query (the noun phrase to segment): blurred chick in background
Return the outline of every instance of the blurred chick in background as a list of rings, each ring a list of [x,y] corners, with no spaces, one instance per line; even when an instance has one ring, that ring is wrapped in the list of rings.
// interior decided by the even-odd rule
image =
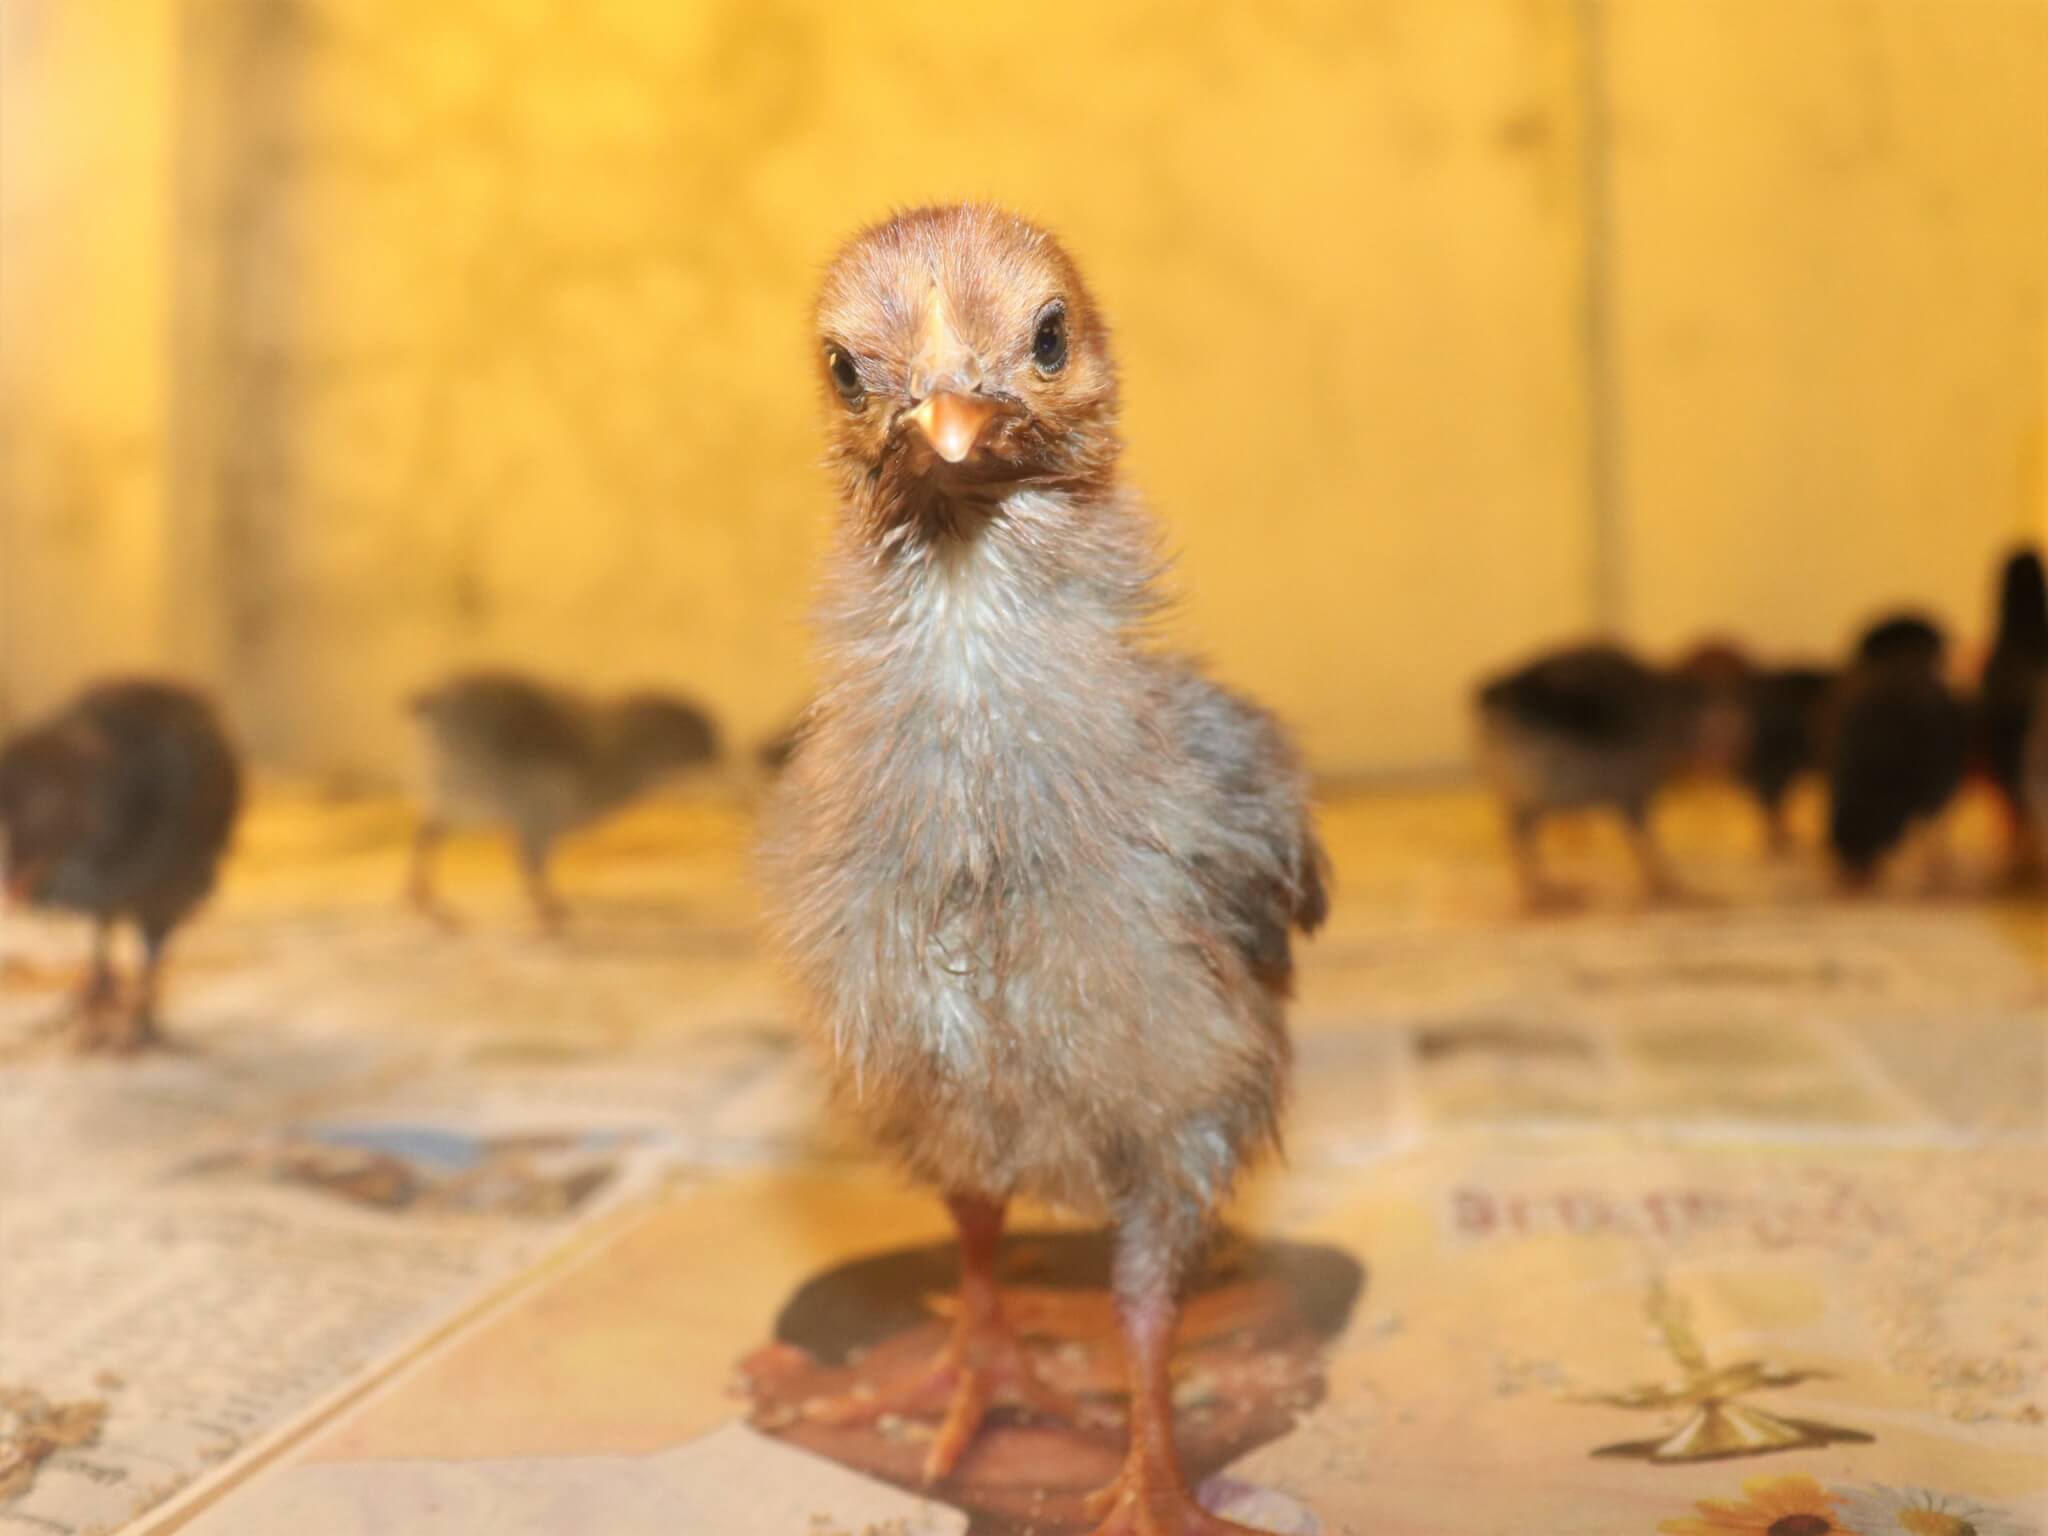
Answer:
[[[665,781],[718,759],[717,731],[703,711],[685,700],[649,692],[603,701],[506,671],[457,675],[410,701],[427,755],[424,802],[413,848],[408,897],[421,911],[447,922],[435,891],[435,855],[449,828],[469,824],[500,825],[514,840],[530,901],[545,930],[559,930],[566,913],[548,878],[548,857],[559,838],[629,804]]]
[[[1834,704],[1829,774],[1829,845],[1845,882],[1854,888],[1873,884],[1890,858],[1915,834],[1929,839],[1930,878],[1937,882],[1946,876],[1939,820],[1960,788],[1968,760],[1971,714],[1945,681],[1946,639],[1936,623],[1921,615],[1905,613],[1876,623],[1862,637]]]
[[[2034,857],[2038,868],[2048,868],[2048,678],[2036,692],[2035,706],[2023,757],[2023,779],[2025,800],[2035,846]]]
[[[1680,666],[1680,673],[1702,687],[1725,733],[1718,755],[1736,783],[1756,801],[1764,816],[1767,847],[1779,857],[1792,851],[1786,803],[1798,781],[1823,769],[1826,706],[1836,681],[1832,672],[1806,666],[1758,667],[1740,647],[1723,639],[1699,645]]]
[[[2048,681],[2048,581],[2039,552],[2025,548],[2012,554],[2001,571],[1993,645],[1982,672],[1976,703],[1974,729],[1976,758],[2006,811],[2011,835],[2012,868],[2017,878],[2038,878],[2042,870],[2032,811],[2026,789],[2026,752],[2044,681]]]
[[[1526,904],[1536,911],[1575,904],[1578,894],[1549,880],[1542,867],[1538,837],[1544,819],[1563,812],[1605,808],[1622,816],[1646,889],[1653,899],[1669,900],[1683,895],[1654,837],[1651,819],[1656,798],[1673,779],[1692,767],[1733,761],[1743,734],[1739,703],[1728,690],[1682,670],[1661,671],[1614,644],[1595,643],[1553,651],[1482,684],[1477,695],[1481,770],[1506,810],[1512,855]]]
[[[1822,668],[1793,666],[1760,670],[1750,679],[1746,692],[1749,738],[1736,774],[1764,811],[1769,849],[1781,857],[1792,850],[1792,838],[1786,815],[1786,801],[1800,779],[1823,771],[1827,706],[1837,680],[1833,673]]]
[[[46,721],[25,730],[0,749],[0,827],[7,894],[30,905],[84,913],[95,922],[91,969],[78,1009],[76,1042],[81,1050],[137,1051],[158,1040],[158,985],[166,947],[173,932],[211,893],[239,811],[242,787],[236,755],[209,702],[189,689],[169,682],[133,680],[96,685]],[[143,947],[142,970],[133,996],[124,1010],[111,955],[115,926],[124,920],[138,927]]]

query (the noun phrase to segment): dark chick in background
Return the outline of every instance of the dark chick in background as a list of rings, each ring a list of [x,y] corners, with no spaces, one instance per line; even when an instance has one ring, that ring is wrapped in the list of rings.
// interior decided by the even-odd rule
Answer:
[[[1714,745],[1740,727],[1726,693],[1686,673],[1655,668],[1616,645],[1597,643],[1557,650],[1482,684],[1477,695],[1481,768],[1507,813],[1511,849],[1525,901],[1537,910],[1571,903],[1576,896],[1545,876],[1537,841],[1543,820],[1562,812],[1608,809],[1622,817],[1648,893],[1659,900],[1683,894],[1652,833],[1651,816],[1658,795],[1680,773],[1712,756],[1728,757],[1734,748]]]
[[[2037,868],[2048,868],[2048,678],[2044,678],[2037,692],[2035,706],[2023,754],[2023,794],[2028,813],[2028,825],[2035,842],[2034,858]]]
[[[1130,1366],[1130,1445],[1122,1475],[1098,1500],[1103,1534],[1242,1530],[1202,1512],[1185,1486],[1174,1444],[1170,1355],[1181,1283],[1240,1167],[1275,1141],[1290,1051],[1284,1021],[1293,931],[1314,928],[1325,912],[1323,862],[1296,753],[1269,715],[1148,644],[1159,564],[1150,522],[1118,480],[1117,389],[1105,324],[1070,257],[1043,231],[990,207],[909,212],[854,238],[829,267],[816,314],[832,468],[844,503],[818,618],[825,681],[781,780],[764,856],[773,925],[833,1067],[837,1094],[889,1153],[945,1197],[959,1231],[962,1281],[953,1342],[925,1379],[901,1395],[819,1406],[822,1413],[942,1415],[924,1473],[947,1477],[994,1402],[1065,1415],[1004,1320],[996,1253],[1007,1202],[1029,1196],[1107,1218],[1113,1228],[1113,1289]]]
[[[2048,581],[2039,552],[2025,548],[2012,554],[2002,567],[1993,644],[1982,673],[1975,708],[1975,755],[2009,816],[2014,870],[2022,876],[2040,873],[2030,806],[2025,788],[2027,742],[2044,682],[2048,682]]]
[[[136,679],[94,686],[49,719],[22,732],[0,749],[0,830],[8,895],[29,905],[85,913],[95,924],[92,967],[79,1012],[79,1048],[136,1051],[156,1041],[158,984],[166,947],[173,932],[211,892],[239,810],[240,776],[235,753],[207,700],[176,684]],[[143,945],[142,972],[129,1005],[123,1008],[111,953],[116,924],[135,925]]]
[[[512,673],[486,672],[458,676],[414,697],[411,707],[426,749],[426,781],[421,819],[415,836],[409,894],[420,910],[439,916],[434,880],[434,855],[449,828],[471,823],[504,827],[515,844],[530,900],[544,928],[559,928],[565,912],[548,878],[549,856],[558,839],[623,807],[669,779],[718,758],[717,732],[705,714],[687,701],[649,692],[603,701]]]
[[[1873,882],[1886,862],[1915,834],[1938,837],[1940,819],[1959,789],[1967,763],[1971,722],[1968,711],[1943,678],[1947,642],[1938,626],[1923,616],[1908,613],[1883,620],[1864,633],[1834,702],[1829,772],[1829,845],[1844,880],[1855,887]]]
[[[1750,734],[1736,774],[1764,811],[1769,849],[1778,854],[1789,852],[1793,844],[1785,805],[1799,780],[1823,772],[1827,708],[1838,678],[1830,669],[1795,666],[1762,669],[1751,678],[1745,695]]]
[[[1758,666],[1738,647],[1722,640],[1700,646],[1682,663],[1681,672],[1707,690],[1709,699],[1728,708],[1731,728],[1727,767],[1734,780],[1756,801],[1765,818],[1767,845],[1772,853],[1782,855],[1792,848],[1786,803],[1799,781],[1823,771],[1827,708],[1837,677],[1827,669],[1803,666]]]

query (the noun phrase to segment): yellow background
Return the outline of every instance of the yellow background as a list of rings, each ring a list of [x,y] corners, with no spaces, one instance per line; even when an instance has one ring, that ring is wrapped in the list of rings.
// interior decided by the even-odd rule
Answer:
[[[389,774],[404,691],[448,664],[506,660],[610,684],[663,678],[704,697],[743,741],[778,726],[805,691],[800,617],[826,517],[807,314],[814,273],[846,230],[901,203],[987,195],[1045,219],[1075,248],[1120,331],[1132,471],[1181,551],[1182,635],[1293,718],[1326,771],[1424,771],[1462,759],[1470,677],[1532,643],[1606,626],[1661,648],[1728,627],[1773,650],[1834,651],[1874,605],[1913,598],[1979,635],[1993,558],[2018,536],[2048,533],[2048,6],[2033,0],[1412,0],[1242,7],[491,0],[4,0],[0,12],[0,709],[18,717],[106,666],[175,666],[220,687],[246,741],[279,767]]]

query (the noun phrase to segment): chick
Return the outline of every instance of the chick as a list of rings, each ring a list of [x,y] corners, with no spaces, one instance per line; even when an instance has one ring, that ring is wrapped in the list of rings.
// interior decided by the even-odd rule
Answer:
[[[2034,858],[2038,867],[2048,867],[2048,679],[2044,679],[2037,693],[2023,757],[2024,796],[2035,846]]]
[[[516,846],[530,901],[544,929],[559,929],[566,912],[548,877],[548,858],[557,839],[622,807],[669,778],[718,758],[717,732],[703,711],[681,699],[646,692],[604,702],[512,673],[487,672],[457,676],[415,697],[410,705],[424,742],[427,766],[424,809],[415,836],[408,896],[422,912],[441,916],[434,885],[434,855],[450,827],[471,823],[497,824],[508,830]]]
[[[1837,682],[1834,672],[1818,667],[1793,666],[1762,669],[1750,678],[1744,699],[1749,722],[1747,740],[1736,775],[1765,812],[1768,845],[1773,853],[1786,854],[1793,844],[1784,806],[1798,780],[1823,771],[1826,707]]]
[[[1537,841],[1542,820],[1557,812],[1608,807],[1622,816],[1648,891],[1665,900],[1683,894],[1651,832],[1651,814],[1657,794],[1681,771],[1701,759],[1710,738],[1727,735],[1726,706],[1713,708],[1718,693],[1684,671],[1659,671],[1614,644],[1591,643],[1554,651],[1482,684],[1477,694],[1481,768],[1506,809],[1512,853],[1526,902],[1537,910],[1571,903],[1576,894],[1552,883],[1542,870]]]
[[[1791,842],[1785,803],[1798,780],[1821,769],[1825,706],[1834,685],[1833,674],[1818,668],[1795,666],[1758,667],[1737,644],[1717,640],[1697,647],[1680,665],[1680,674],[1704,690],[1708,721],[1716,728],[1702,744],[1702,765],[1717,762],[1756,802],[1764,814],[1768,849],[1779,856],[1789,851]]]
[[[1923,612],[1903,611],[1874,622],[1860,636],[1853,655],[1853,663],[1858,666],[1904,664],[1940,671],[1946,666],[1947,638],[1939,623]]]
[[[959,1233],[962,1277],[956,1331],[929,1379],[903,1398],[821,1406],[848,1415],[945,1410],[924,1467],[930,1481],[947,1476],[995,1400],[1061,1414],[1005,1322],[995,1263],[1006,1203],[1021,1195],[1108,1218],[1114,1230],[1113,1290],[1129,1360],[1130,1446],[1121,1475],[1099,1498],[1103,1534],[1241,1531],[1200,1511],[1186,1487],[1173,1442],[1169,1356],[1182,1278],[1241,1167],[1275,1140],[1290,1053],[1284,1020],[1293,930],[1311,931],[1325,915],[1325,866],[1296,753],[1271,716],[1146,643],[1160,568],[1150,521],[1118,480],[1117,387],[1105,323],[1073,262],[1045,231],[986,205],[910,211],[855,236],[828,268],[816,314],[832,473],[843,502],[818,617],[824,683],[779,783],[763,854],[774,931],[832,1065],[837,1094],[888,1152],[946,1199]]]
[[[173,932],[211,892],[241,804],[237,756],[207,700],[168,681],[133,680],[94,686],[52,717],[12,738],[0,752],[0,833],[8,894],[31,905],[85,913],[95,922],[93,959],[79,1014],[77,1045],[84,1050],[136,1051],[156,1042],[158,984],[166,947]],[[144,959],[134,999],[122,1012],[111,952],[114,927],[131,921],[141,933]]]
[[[1942,677],[1947,643],[1937,625],[1923,616],[1908,614],[1881,621],[1864,634],[1835,701],[1829,772],[1829,844],[1845,881],[1854,887],[1871,883],[1884,863],[1914,831],[1937,832],[1939,818],[1959,789],[1967,763],[1970,722],[1966,709]]]
[[[2015,874],[2037,873],[2031,812],[2025,790],[2026,743],[2044,681],[2048,681],[2048,578],[2038,551],[2023,548],[2010,556],[2002,568],[1994,643],[1983,670],[1974,712],[1977,756],[2009,816]]]

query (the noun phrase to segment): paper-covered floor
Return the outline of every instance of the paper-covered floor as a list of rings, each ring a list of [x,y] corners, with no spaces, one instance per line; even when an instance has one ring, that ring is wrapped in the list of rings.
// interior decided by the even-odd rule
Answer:
[[[930,1346],[948,1279],[944,1213],[822,1121],[815,1078],[753,939],[745,803],[711,796],[646,810],[585,840],[560,870],[577,919],[560,942],[533,933],[504,853],[485,841],[455,849],[449,891],[468,921],[446,933],[398,906],[406,822],[397,804],[270,791],[257,805],[225,893],[177,954],[165,1014],[178,1048],[134,1062],[74,1058],[53,1026],[85,952],[76,926],[9,915],[0,934],[0,1532],[467,1536],[1084,1532],[1079,1499],[1115,1465],[1119,1400],[1099,1244],[1047,1213],[1025,1213],[1006,1260],[1043,1372],[1101,1407],[1082,1429],[1005,1418],[945,1486],[915,1486],[927,1424],[820,1425],[803,1405]],[[1539,923],[1517,916],[1487,808],[1463,792],[1335,797],[1325,809],[1341,890],[1332,926],[1306,950],[1288,1160],[1247,1183],[1187,1316],[1177,1393],[1184,1447],[1213,1506],[1272,1531],[1391,1536],[1664,1532],[1677,1536],[2011,1536],[2048,1527],[2048,905],[1989,896],[1989,818],[1971,808],[1953,890],[1838,901],[1814,857],[1768,865],[1743,807],[1714,795],[1685,800],[1664,819],[1677,860],[1708,899],[1671,913],[1636,907],[1618,837],[1600,827],[1559,842],[1562,864],[1597,887],[1587,913]]]

